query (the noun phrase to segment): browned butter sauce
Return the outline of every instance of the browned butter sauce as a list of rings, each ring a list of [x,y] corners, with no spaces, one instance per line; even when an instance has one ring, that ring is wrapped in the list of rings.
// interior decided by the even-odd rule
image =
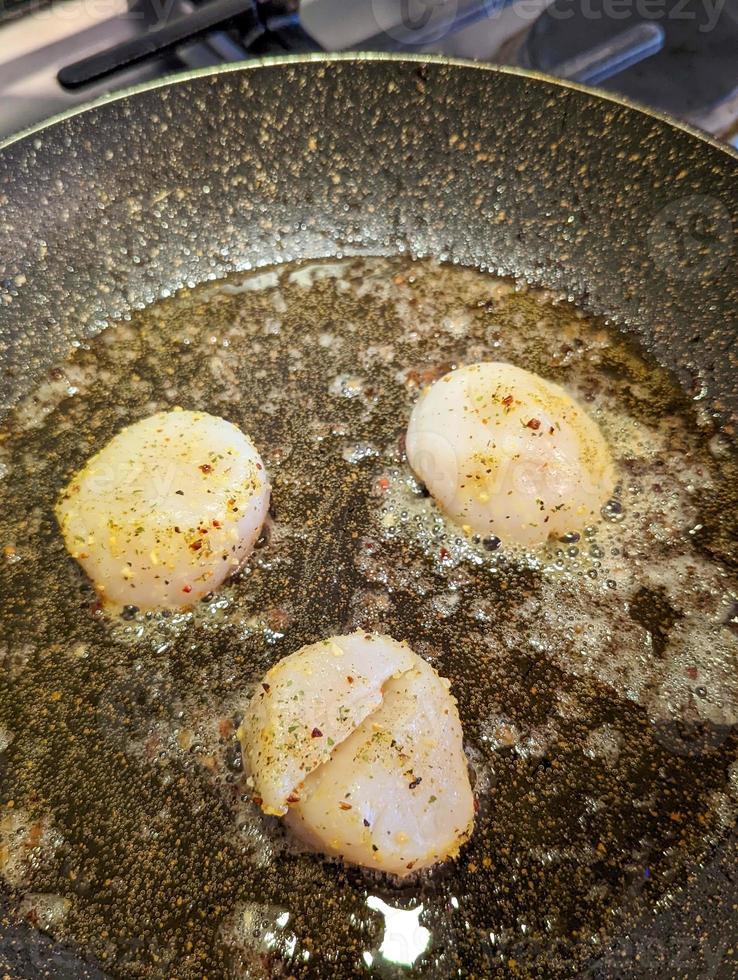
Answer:
[[[735,463],[729,448],[666,375],[613,330],[553,296],[478,272],[403,258],[364,258],[277,268],[181,292],[84,343],[14,412],[0,441],[0,889],[20,916],[95,955],[110,975],[123,978],[408,975],[434,977],[507,975],[570,976],[640,912],[668,899],[734,819],[738,796],[735,532]],[[277,659],[318,638],[356,628],[377,629],[407,641],[450,680],[459,704],[479,807],[476,830],[457,862],[403,883],[326,861],[297,847],[250,799],[234,733],[251,686]],[[273,512],[261,546],[237,578],[188,613],[108,615],[64,547],[52,513],[57,494],[75,470],[125,424],[174,405],[223,415],[253,436],[273,480]],[[403,453],[403,431],[418,389],[452,367],[486,358],[512,361],[566,386],[599,421],[612,446],[620,480],[601,522],[529,554],[466,537],[440,514],[409,471]]]

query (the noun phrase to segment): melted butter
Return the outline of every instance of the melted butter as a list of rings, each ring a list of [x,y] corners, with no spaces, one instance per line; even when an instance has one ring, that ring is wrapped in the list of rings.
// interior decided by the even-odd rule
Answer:
[[[735,610],[733,456],[663,373],[614,332],[551,295],[477,272],[404,259],[358,259],[263,271],[184,292],[110,328],[75,354],[20,406],[0,444],[0,801],[4,887],[27,916],[45,894],[43,923],[56,937],[76,939],[123,977],[240,975],[280,969],[294,976],[353,976],[388,963],[387,912],[422,914],[423,946],[411,964],[417,975],[446,976],[459,968],[483,976],[514,959],[531,972],[572,975],[586,946],[569,938],[598,936],[658,902],[724,829],[735,800],[736,637],[724,623]],[[242,774],[236,732],[251,686],[281,657],[316,639],[362,627],[406,639],[450,681],[459,705],[480,808],[474,835],[455,863],[397,889],[387,878],[321,860],[294,843],[277,820],[259,814]],[[274,512],[260,547],[240,574],[189,613],[143,615],[133,608],[115,619],[98,609],[90,585],[64,550],[52,513],[58,490],[123,424],[176,405],[222,415],[253,435],[273,483]],[[510,360],[564,385],[598,420],[611,444],[620,476],[616,504],[577,540],[556,541],[532,553],[492,547],[453,528],[423,494],[401,452],[404,429],[418,389],[455,366],[483,359]],[[26,847],[33,826],[45,828],[37,848]]]

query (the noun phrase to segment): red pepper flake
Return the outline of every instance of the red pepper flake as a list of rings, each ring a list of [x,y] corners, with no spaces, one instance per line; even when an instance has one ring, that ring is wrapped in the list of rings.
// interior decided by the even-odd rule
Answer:
[[[349,684],[353,684],[354,680],[355,679],[351,676],[347,676],[347,678],[346,679]]]
[[[477,813],[479,810],[479,802],[477,798],[475,796],[473,803],[474,812]]]
[[[502,404],[506,407],[512,406],[513,400],[513,395],[509,394],[502,399]]]
[[[287,797],[286,803],[291,804],[297,804],[300,800],[299,796],[293,793]]]
[[[266,613],[266,622],[271,629],[282,632],[289,624],[291,620],[290,614],[284,609],[277,607],[269,609]]]
[[[217,528],[221,527],[221,523],[219,520],[213,519],[212,522],[212,526],[216,528]]]
[[[200,540],[196,540],[190,544],[190,549],[194,551],[199,551],[202,547],[202,541]]]
[[[339,808],[344,811],[347,811],[352,809],[352,805],[343,801],[339,803]]]
[[[539,420],[535,418],[531,418],[526,424],[528,428],[534,430],[538,430],[541,424]]]
[[[192,591],[192,587],[189,585],[185,585],[182,589],[183,592],[188,594]]]
[[[377,480],[377,485],[380,490],[385,491],[389,489],[390,483],[387,477],[382,477]]]
[[[413,860],[406,865],[406,869],[408,870],[412,870],[414,867],[415,863]]]
[[[688,667],[685,671],[686,676],[687,676],[692,680],[696,680],[698,675],[698,671],[696,667]]]
[[[256,465],[257,470],[262,470],[263,468],[261,463],[257,462]]]
[[[253,803],[258,806],[262,806],[263,800],[260,796],[253,796],[252,799]]]
[[[316,727],[312,729],[311,736],[313,738],[318,738],[323,736],[323,734],[321,730]]]
[[[32,848],[37,847],[41,842],[43,834],[43,826],[40,821],[36,821],[31,826],[26,841],[26,846]]]
[[[262,682],[262,686],[265,692],[269,694],[270,689],[270,685],[267,683]]]
[[[212,472],[212,467],[211,465],[206,463],[199,466],[199,469],[205,474]]]
[[[441,560],[444,561],[449,557],[449,553],[447,549],[445,547],[441,547],[440,552],[439,552]]]

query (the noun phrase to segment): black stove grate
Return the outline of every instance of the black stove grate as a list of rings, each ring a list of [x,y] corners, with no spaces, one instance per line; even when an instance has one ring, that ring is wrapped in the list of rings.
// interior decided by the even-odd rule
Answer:
[[[249,55],[312,50],[320,49],[301,27],[298,15],[299,0],[209,0],[201,4],[196,0],[186,13],[173,7],[170,17],[152,22],[147,18],[148,30],[137,36],[63,67],[58,73],[58,82],[67,90],[83,89],[135,66],[159,58],[177,57],[189,64],[183,52],[194,43],[203,42],[218,50],[217,62],[236,60]],[[145,8],[150,0],[140,0],[140,5]]]

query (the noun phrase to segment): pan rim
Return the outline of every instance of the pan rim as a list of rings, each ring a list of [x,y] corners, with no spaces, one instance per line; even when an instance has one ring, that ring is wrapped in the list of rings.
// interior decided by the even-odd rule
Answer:
[[[725,153],[733,161],[734,167],[730,168],[724,157],[714,157],[715,164],[737,174],[738,152],[701,132],[668,116],[634,104],[619,96],[614,97],[595,88],[561,81],[540,72],[476,63],[463,60],[419,55],[359,54],[353,52],[334,55],[290,56],[278,56],[179,73],[116,91],[58,114],[0,142],[0,164],[2,155],[10,149],[10,160],[15,156],[13,150],[17,143],[19,156],[27,151],[27,140],[39,135],[52,142],[60,140],[60,125],[73,117],[113,102],[192,80],[251,69],[275,67],[281,70],[275,74],[281,76],[290,65],[314,63],[330,67],[333,63],[357,64],[361,62],[399,62],[405,65],[437,65],[452,68],[480,68],[494,73],[487,82],[493,86],[497,77],[516,75],[531,79],[533,92],[549,92],[555,95],[563,89],[573,89],[585,96],[593,96],[605,103],[602,112],[609,106],[619,106],[693,137]],[[653,907],[648,909],[643,916],[629,925],[630,934],[614,933],[611,943],[630,942],[631,935],[636,949],[643,939],[635,934],[643,925],[659,940],[658,923],[662,920],[673,925],[682,921],[679,912],[685,899],[689,908],[695,902],[695,911],[705,912],[700,906],[704,900],[703,895],[720,894],[713,884],[712,891],[702,892],[700,883],[707,878],[709,889],[712,870],[721,871],[720,854],[731,852],[737,838],[735,828],[729,828],[717,844],[717,859],[713,852],[705,860],[705,868],[694,868],[696,881],[682,883],[674,892],[666,908]],[[595,961],[602,950],[594,949],[590,960]],[[663,139],[669,140],[668,129],[663,129]],[[237,74],[234,78],[238,86],[241,76]],[[628,113],[634,123],[639,118]],[[470,82],[479,77],[469,75]],[[724,894],[728,897],[730,893],[729,886]],[[573,96],[575,102],[581,97]],[[215,92],[220,87],[214,84]]]
[[[50,129],[72,118],[111,103],[151,91],[188,82],[194,79],[222,75],[261,68],[297,64],[326,64],[348,62],[377,62],[431,64],[479,70],[491,73],[518,76],[558,88],[582,93],[647,117],[686,134],[719,151],[738,164],[738,150],[691,125],[665,113],[595,87],[560,79],[542,72],[516,67],[420,53],[352,52],[306,53],[295,55],[279,55],[233,62],[175,73],[120,89],[56,114],[0,141],[0,153],[32,136]]]

